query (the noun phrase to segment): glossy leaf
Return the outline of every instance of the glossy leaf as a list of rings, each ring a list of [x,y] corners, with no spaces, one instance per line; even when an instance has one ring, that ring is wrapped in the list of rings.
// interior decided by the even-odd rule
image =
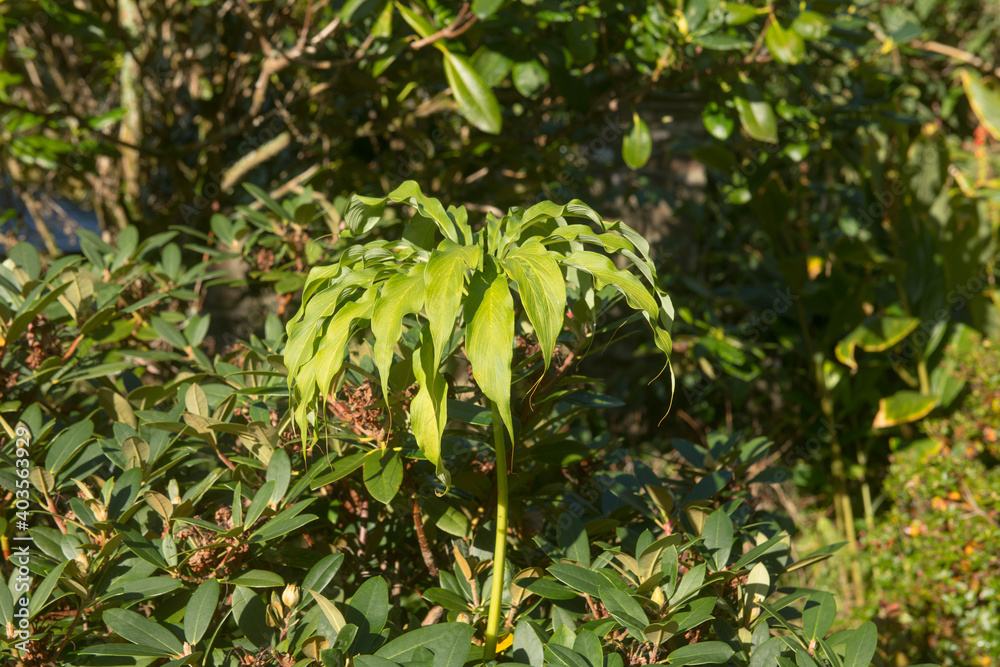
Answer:
[[[388,587],[384,579],[376,576],[365,581],[355,593],[346,607],[344,615],[346,621],[357,626],[360,634],[367,634],[376,635],[382,631],[388,618],[389,610],[389,596]]]
[[[303,589],[322,593],[333,580],[344,561],[344,555],[340,553],[333,553],[323,558],[310,569],[302,582]]]
[[[734,654],[733,649],[727,644],[717,641],[707,641],[683,646],[671,652],[667,657],[667,663],[671,665],[714,665],[725,664]]]
[[[728,514],[724,510],[720,509],[712,513],[707,520],[703,529],[704,545],[709,551],[716,571],[724,568],[729,558],[732,549],[734,536],[733,524]]]
[[[802,623],[803,633],[807,641],[824,638],[832,626],[836,615],[836,604],[832,594],[825,592],[817,592],[810,596],[802,612]]]
[[[744,84],[744,94],[734,98],[735,104],[741,125],[750,137],[756,140],[773,143],[778,141],[776,116],[770,103],[763,99],[758,89],[753,84],[748,83]]]
[[[483,46],[478,49],[471,59],[471,63],[483,81],[485,85],[492,88],[501,83],[510,72],[514,62],[502,53]]]
[[[816,40],[823,39],[829,33],[830,27],[829,23],[823,15],[817,12],[807,10],[799,13],[793,21],[790,28],[807,40]]]
[[[220,586],[217,579],[211,578],[201,583],[192,595],[185,610],[184,621],[184,629],[185,639],[192,645],[197,644],[211,625],[220,596]]]
[[[632,169],[638,169],[646,165],[651,155],[652,149],[652,140],[650,131],[647,125],[639,116],[636,111],[633,115],[633,126],[628,135],[624,138],[622,152],[623,158],[627,166]]]
[[[129,641],[140,646],[148,646],[175,656],[181,655],[183,651],[180,641],[168,630],[151,619],[131,611],[123,609],[107,609],[103,615],[103,622],[114,632]]]
[[[770,52],[777,61],[786,64],[798,64],[804,55],[805,49],[803,38],[797,31],[785,29],[777,20],[772,20],[765,35],[765,42]]]
[[[471,8],[476,17],[482,20],[486,19],[496,13],[503,3],[503,0],[473,0]]]
[[[600,598],[610,614],[637,640],[644,641],[643,630],[649,623],[642,606],[627,593],[609,584],[600,586]]]
[[[424,627],[413,630],[389,642],[375,653],[376,656],[392,660],[398,663],[405,663],[412,659],[415,652],[422,648],[428,648],[434,655],[433,667],[462,667],[469,656],[473,632],[473,628],[470,624],[449,622]]]
[[[487,87],[470,63],[464,57],[445,50],[444,55],[445,74],[461,113],[472,125],[485,132],[498,135],[502,126],[501,111],[496,99],[491,90]]]
[[[867,622],[851,632],[848,638],[843,660],[843,667],[869,667],[877,649],[878,638],[875,623]]]

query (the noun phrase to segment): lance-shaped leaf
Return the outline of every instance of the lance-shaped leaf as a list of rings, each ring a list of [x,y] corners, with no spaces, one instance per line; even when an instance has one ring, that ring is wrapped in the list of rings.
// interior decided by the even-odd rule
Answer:
[[[314,345],[322,328],[321,321],[333,315],[337,308],[341,296],[348,290],[357,287],[370,288],[377,274],[376,268],[359,271],[350,271],[339,277],[329,286],[314,294],[312,298],[304,304],[288,326],[289,338],[284,355],[284,362],[289,371],[289,383],[296,374],[299,368],[314,355]]]
[[[544,201],[534,205],[527,209],[522,216],[522,229],[526,229],[532,225],[552,218],[577,217],[588,219],[598,224],[602,224],[602,219],[593,208],[575,198],[563,206],[550,201]]]
[[[309,272],[303,289],[302,300],[303,307],[307,303],[312,295],[322,288],[329,286],[331,280],[335,278],[340,274],[342,268],[339,263],[333,265],[313,267]],[[305,312],[303,308],[292,321],[297,320],[299,315]]]
[[[648,313],[652,321],[656,321],[659,309],[657,302],[636,276],[626,271],[619,270],[608,257],[587,251],[576,251],[563,258],[562,263],[585,271],[594,277],[598,290],[609,284],[620,291],[625,297],[628,304],[633,308]]]
[[[446,485],[445,493],[450,485],[450,477],[443,466],[441,444],[447,420],[447,381],[438,371],[438,360],[435,355],[429,327],[425,325],[421,332],[421,347],[413,353],[413,370],[419,389],[410,406],[410,427],[418,446],[427,458],[435,467],[436,474]]]
[[[566,304],[566,291],[564,279],[554,256],[548,252],[537,238],[531,238],[525,244],[510,251],[502,263],[507,275],[516,282],[523,305],[536,334],[542,351],[544,367],[548,369],[558,335],[562,329]]]
[[[424,273],[425,264],[417,264],[408,274],[398,273],[385,282],[373,310],[371,325],[375,341],[373,356],[379,372],[383,396],[388,400],[388,380],[393,357],[393,350],[402,332],[402,320],[405,315],[416,313],[423,309],[425,288]]]
[[[968,70],[962,70],[961,75],[962,83],[972,109],[982,125],[992,136],[995,140],[1000,141],[1000,94],[990,89],[984,85],[979,77]]]
[[[461,303],[466,269],[478,269],[481,263],[481,246],[461,246],[446,240],[431,255],[424,273],[425,287],[425,312],[428,318],[435,351],[435,359],[439,361],[453,332]]]
[[[608,257],[587,251],[576,251],[561,259],[564,265],[585,271],[593,276],[598,290],[609,284],[624,295],[629,306],[642,311],[653,332],[655,345],[668,357],[664,369],[670,369],[669,356],[672,350],[672,343],[669,331],[666,327],[672,320],[672,314],[661,311],[658,301],[636,276],[627,271],[619,270]],[[673,396],[674,378],[671,371],[671,396]],[[636,257],[634,261],[643,262]]]
[[[110,609],[104,612],[103,619],[105,624],[113,631],[132,643],[157,649],[171,655],[178,656],[182,654],[183,650],[180,642],[169,630],[150,619],[134,612],[122,609]]]
[[[444,64],[445,74],[461,113],[470,123],[479,129],[490,134],[499,134],[502,126],[502,120],[500,107],[492,91],[487,87],[474,68],[464,57],[455,54],[440,46],[440,50],[444,53]]]
[[[459,242],[458,228],[454,219],[448,213],[438,199],[424,195],[416,182],[411,180],[403,183],[389,194],[389,199],[398,202],[405,203],[416,208],[419,213],[435,222],[446,238],[456,243]]]
[[[485,396],[496,405],[513,440],[513,427],[510,404],[511,368],[513,353],[514,325],[514,310],[512,297],[506,277],[498,273],[492,264],[473,276],[469,286],[469,292],[465,305],[465,318],[467,323],[466,344],[466,354],[472,366],[476,381]]]
[[[631,242],[645,260],[650,261],[650,247],[648,242],[644,237],[622,221],[616,221],[612,222],[606,222],[602,223],[606,231],[619,233]]]
[[[356,301],[345,303],[332,317],[317,351],[314,362],[316,369],[316,388],[322,395],[329,391],[332,380],[342,368],[344,351],[356,321],[370,318],[377,293],[375,289],[369,289]]]
[[[873,315],[866,318],[863,323],[856,328],[836,345],[835,354],[838,359],[854,371],[858,368],[854,355],[857,347],[869,352],[878,352],[886,350],[900,342],[916,328],[920,322],[919,318],[894,316],[881,316]]]

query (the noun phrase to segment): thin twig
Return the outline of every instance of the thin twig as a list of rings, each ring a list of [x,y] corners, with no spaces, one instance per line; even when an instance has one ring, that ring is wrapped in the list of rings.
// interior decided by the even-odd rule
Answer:
[[[462,34],[472,27],[477,21],[477,17],[471,13],[469,3],[463,3],[454,21],[448,26],[427,37],[414,41],[409,45],[414,49],[420,49],[441,39],[446,38],[450,39],[458,36]]]
[[[905,45],[914,48],[946,56],[946,57],[963,62],[995,76],[1000,77],[1000,67],[995,68],[977,56],[961,49],[933,41],[912,40]]]

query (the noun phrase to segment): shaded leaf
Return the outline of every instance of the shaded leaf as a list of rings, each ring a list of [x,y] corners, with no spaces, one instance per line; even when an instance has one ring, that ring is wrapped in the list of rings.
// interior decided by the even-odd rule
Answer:
[[[217,579],[211,578],[202,582],[192,595],[185,609],[184,622],[184,630],[185,638],[190,644],[195,645],[200,641],[211,624],[220,597],[220,586]]]
[[[114,632],[132,643],[164,651],[171,655],[178,656],[182,654],[183,650],[180,641],[168,630],[154,621],[134,612],[123,609],[107,609],[103,615],[103,622]]]

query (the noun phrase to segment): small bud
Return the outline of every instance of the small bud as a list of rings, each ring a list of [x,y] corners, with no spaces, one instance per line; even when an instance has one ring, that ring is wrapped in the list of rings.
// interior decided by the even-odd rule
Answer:
[[[268,624],[271,625],[273,620],[273,627],[278,627],[280,619],[284,618],[285,612],[281,602],[276,595],[272,594],[272,598],[270,604],[270,612],[268,615]]]
[[[6,631],[7,639],[13,639],[17,636],[16,632],[15,627],[12,621],[8,621],[6,625]]]
[[[288,584],[282,594],[281,599],[285,606],[289,607],[290,609],[295,607],[300,600],[300,588],[293,584]]]
[[[88,503],[93,514],[97,522],[104,522],[108,520],[108,514],[106,506],[102,503],[95,501]]]
[[[82,572],[86,572],[89,567],[89,560],[85,553],[78,553],[75,559],[79,567]]]

